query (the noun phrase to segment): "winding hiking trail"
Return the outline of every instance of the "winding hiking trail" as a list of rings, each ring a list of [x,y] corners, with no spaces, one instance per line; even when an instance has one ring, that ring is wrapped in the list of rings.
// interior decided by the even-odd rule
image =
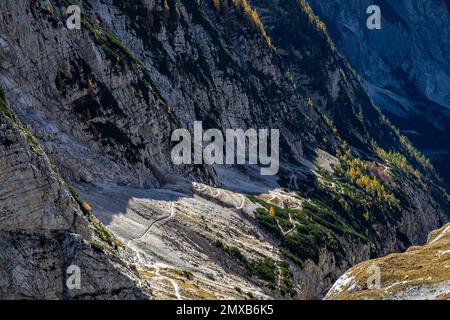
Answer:
[[[157,263],[153,265],[155,269],[155,275],[159,277],[163,278],[167,280],[172,284],[174,291],[175,297],[176,295],[177,300],[182,300],[179,290],[179,287],[175,280],[172,279],[168,277],[164,276],[160,274],[160,267],[164,267],[164,265],[159,263]]]
[[[174,202],[171,202],[169,206],[169,208],[170,214],[166,216],[159,218],[153,221],[141,236],[137,238],[130,239],[127,243],[128,246],[132,241],[141,240],[147,236],[147,235],[152,229],[155,225],[161,222],[171,219],[174,215]]]
[[[285,208],[285,205],[283,198],[287,198],[291,200],[294,204],[293,206],[286,205],[288,209],[294,210],[298,210],[302,208],[303,203],[300,199],[293,197],[289,195],[274,191],[270,191],[270,197],[267,201],[267,203],[277,206],[283,209]],[[207,191],[212,198],[218,199],[220,195],[224,195],[226,197],[230,199],[234,202],[236,209],[242,210],[245,204],[245,197],[240,193],[241,203],[242,204],[238,205],[234,198],[226,192],[219,189],[215,190],[208,186],[202,185],[194,182],[193,186],[200,192]],[[298,222],[293,219],[290,213],[288,213],[289,217],[289,221],[293,227],[286,231],[282,228],[277,218],[275,218],[278,227],[283,235],[285,236],[294,231],[299,224]],[[274,203],[274,200],[277,200],[277,203]]]
[[[134,241],[138,241],[143,239],[151,232],[153,228],[156,224],[161,223],[170,219],[174,216],[175,212],[174,207],[176,202],[171,201],[169,207],[169,215],[159,218],[153,221],[146,230],[141,236],[137,238],[131,239],[126,243],[132,250],[136,255],[139,265],[145,268],[151,269],[155,269],[155,277],[165,280],[171,283],[173,288],[175,297],[179,300],[182,300],[180,293],[179,287],[176,281],[166,276],[160,274],[160,267],[167,267],[163,264],[159,263],[152,264],[148,264],[141,259],[140,253],[144,255],[146,254],[133,244]],[[141,280],[140,285],[142,286]]]
[[[167,216],[154,220],[145,232],[139,239],[140,240],[146,237],[146,236],[152,229],[156,224],[161,223],[174,217],[174,202],[171,202],[169,206],[169,210],[170,214]]]
[[[237,210],[241,210],[244,208],[246,199],[245,198],[242,194],[239,194],[239,195],[241,202],[239,205],[236,201],[229,193],[219,189],[215,190],[212,188],[208,186],[193,182],[193,186],[195,189],[196,187],[198,192],[202,192],[206,190],[208,191],[209,195],[215,199],[219,199],[219,195],[224,195],[226,198],[231,199],[234,204],[234,205]],[[215,194],[213,193],[216,192]]]
[[[303,204],[301,200],[291,196],[274,191],[270,191],[270,197],[267,201],[267,203],[272,204],[270,205],[278,206],[283,209],[285,208],[285,203],[284,202],[283,197],[292,200],[294,200],[294,206],[290,206],[288,205],[286,206],[288,209],[295,210],[300,210]],[[289,230],[285,231],[281,226],[278,219],[275,216],[274,218],[281,233],[285,236],[286,236],[297,229],[296,228],[299,224],[298,222],[293,219],[290,212],[288,212],[289,220],[292,226]],[[275,198],[277,201],[277,203],[274,202]]]
[[[287,194],[282,193],[275,191],[270,191],[269,193],[271,196],[271,198],[267,200],[268,203],[273,205],[278,206],[283,209],[284,207],[284,203],[283,198],[286,198],[292,200],[292,202],[296,205],[292,206],[287,206],[288,209],[296,210],[301,208],[303,204],[302,200]],[[279,202],[278,204],[273,202],[276,198]]]
[[[266,202],[272,205],[277,206],[283,209],[287,208],[293,210],[301,210],[303,204],[302,200],[287,194],[282,193],[275,191],[270,191],[269,194],[270,198],[267,199]],[[234,202],[236,209],[242,210],[245,205],[246,198],[241,194],[239,194],[241,202],[241,204],[237,204],[236,200],[226,192],[220,190],[216,190],[217,194],[214,194],[214,190],[210,187],[196,183],[192,185],[200,192],[207,191],[213,198],[217,199],[222,194],[229,198]],[[277,218],[275,220],[279,229],[281,233],[285,236],[296,230],[296,227],[300,224],[293,219],[290,213],[288,213],[289,217],[289,221],[293,227],[288,230],[283,230]],[[285,207],[285,200],[286,198],[290,200],[293,204],[287,204]]]
[[[240,195],[241,201],[241,205],[237,206],[236,205],[236,209],[240,210],[243,209],[244,205],[245,207],[245,199],[243,195]]]

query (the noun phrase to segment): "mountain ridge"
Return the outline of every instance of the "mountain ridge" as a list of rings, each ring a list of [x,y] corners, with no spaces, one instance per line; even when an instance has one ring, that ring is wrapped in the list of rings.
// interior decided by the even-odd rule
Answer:
[[[61,175],[92,206],[92,212],[141,258],[139,278],[151,286],[155,297],[249,297],[249,292],[263,298],[318,298],[323,296],[340,274],[357,262],[392,252],[403,250],[411,244],[424,242],[429,231],[443,224],[447,218],[448,200],[429,164],[389,123],[372,104],[357,76],[334,49],[317,19],[303,1],[297,6],[291,2],[277,1],[286,8],[282,13],[304,29],[303,39],[320,39],[306,46],[278,37],[267,20],[273,19],[272,2],[262,1],[255,5],[258,16],[247,1],[217,2],[184,0],[151,2],[83,1],[83,30],[67,30],[64,26],[64,1],[30,2],[3,1],[0,26],[0,79],[11,108],[36,138]],[[192,129],[194,120],[202,120],[207,128],[279,128],[281,132],[281,172],[271,180],[258,177],[251,168],[192,166],[175,167],[170,161],[170,132],[179,127]],[[288,75],[295,65],[306,67],[295,74]]]
[[[449,147],[446,137],[449,135],[450,99],[448,95],[450,79],[450,66],[447,57],[450,50],[448,21],[450,17],[448,9],[448,1],[423,1],[401,2],[386,0],[376,2],[380,8],[382,28],[378,30],[369,30],[365,27],[367,17],[366,8],[373,3],[367,0],[356,3],[333,1],[324,2],[312,0],[309,2],[316,12],[329,26],[330,34],[339,49],[361,75],[368,89],[370,96],[386,115],[413,143],[416,147],[428,156],[448,185],[449,173],[446,164]]]

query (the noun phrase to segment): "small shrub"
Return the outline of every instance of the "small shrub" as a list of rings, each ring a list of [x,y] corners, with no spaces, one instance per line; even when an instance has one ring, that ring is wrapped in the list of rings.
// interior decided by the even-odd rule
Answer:
[[[95,242],[91,242],[90,244],[92,248],[93,249],[98,252],[104,252],[104,246],[102,244]]]
[[[183,270],[182,273],[183,276],[189,280],[192,280],[194,276],[193,276],[192,272],[185,270]]]

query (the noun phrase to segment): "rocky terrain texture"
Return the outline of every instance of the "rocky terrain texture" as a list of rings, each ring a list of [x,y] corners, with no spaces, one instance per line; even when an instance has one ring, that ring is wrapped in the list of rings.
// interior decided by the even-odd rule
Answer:
[[[5,299],[141,299],[150,297],[148,288],[140,288],[138,273],[131,265],[131,259],[121,243],[112,237],[98,221],[87,212],[83,213],[64,183],[54,171],[47,157],[34,138],[17,119],[7,105],[2,90],[0,96],[0,200],[0,298]],[[81,268],[80,278],[81,288],[70,290],[66,284],[71,274],[68,270],[69,266],[77,266]]]
[[[336,45],[362,77],[375,104],[380,107],[392,122],[422,151],[429,157],[448,185],[450,185],[450,172],[447,164],[450,152],[450,145],[447,138],[450,133],[450,12],[449,0],[405,1],[386,0],[378,1],[347,1],[333,0],[329,1],[311,0],[309,2],[318,16],[326,23],[330,35]],[[366,12],[368,5],[376,4],[381,8],[382,30],[369,30],[366,26],[366,21],[369,16]]]
[[[378,259],[367,261],[352,268],[343,275],[334,285],[327,295],[326,299],[375,299],[410,300],[439,299],[446,300],[450,299],[450,223],[442,228],[431,233],[426,245],[420,247],[416,246],[410,248],[404,253],[391,255]],[[372,273],[367,271],[374,266],[380,267],[381,277],[381,284],[380,288],[373,288],[371,281],[368,289],[367,280]]]
[[[322,298],[338,277],[356,263],[405,249],[412,244],[425,243],[428,232],[448,222],[449,200],[429,162],[393,127],[372,103],[357,75],[335,48],[322,23],[304,1],[199,1],[191,0],[85,1],[77,2],[82,9],[82,30],[68,30],[65,26],[67,1],[6,0],[0,3],[0,81],[10,108],[53,164],[54,171],[76,189],[75,195],[89,220],[99,219],[108,229],[96,223],[109,246],[117,246],[124,256],[118,260],[136,270],[136,286],[156,298],[188,299],[193,298]],[[172,130],[180,127],[192,129],[194,120],[202,120],[204,128],[276,128],[280,130],[281,170],[277,176],[261,177],[258,168],[250,166],[174,166],[170,158]],[[123,249],[107,236],[110,231],[124,244]],[[23,216],[30,210],[25,206],[11,215]],[[68,209],[43,210],[56,216]],[[56,224],[50,220],[33,226]],[[90,241],[81,231],[69,229]],[[124,275],[128,269],[124,267],[117,271]],[[92,276],[103,279],[100,271]],[[26,195],[20,203],[28,204]]]

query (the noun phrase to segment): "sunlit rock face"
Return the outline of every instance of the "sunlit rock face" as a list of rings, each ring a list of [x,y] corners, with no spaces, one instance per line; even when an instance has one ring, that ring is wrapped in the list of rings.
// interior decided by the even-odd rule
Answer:
[[[51,298],[113,297],[130,294],[129,298],[151,297],[176,299],[203,298],[266,298],[305,299],[322,298],[337,278],[356,263],[425,242],[429,231],[443,225],[448,218],[448,199],[426,160],[403,139],[372,103],[361,81],[324,31],[324,26],[303,0],[219,1],[90,0],[81,2],[82,30],[66,29],[65,1],[21,1],[5,0],[0,2],[0,82],[5,115],[14,114],[26,130],[20,151],[7,125],[0,127],[5,137],[0,153],[2,201],[0,226],[4,229],[3,269],[8,277],[12,274],[10,255],[22,260],[12,248],[25,248],[37,266],[59,267],[40,282],[32,275],[41,288],[49,285],[48,276],[61,280],[63,262],[73,260],[73,249],[82,248],[80,266],[92,272],[82,295],[68,295],[61,284]],[[177,166],[171,160],[171,133],[178,128],[192,129],[195,120],[202,121],[204,129],[280,129],[280,169],[277,175],[265,177],[253,166]],[[61,231],[69,240],[51,238],[42,252],[30,249],[39,238],[27,239],[29,231]],[[3,294],[19,294],[20,282],[0,282]],[[78,199],[74,199],[66,183],[78,191]],[[39,297],[39,291],[30,291],[29,298]],[[45,170],[40,170],[38,159],[45,162]],[[109,227],[106,231],[93,216]],[[34,142],[26,150],[25,139]],[[81,222],[76,224],[71,216],[78,216]]]
[[[109,244],[105,239],[109,234],[93,216],[83,214],[65,184],[51,166],[48,158],[35,139],[19,121],[6,104],[2,92],[0,92],[0,254],[0,298],[6,299],[150,299],[149,291],[139,286],[137,272],[131,265],[132,258],[122,244],[113,242],[111,237]],[[71,274],[69,267],[77,268],[80,287],[67,287]]]
[[[315,12],[327,24],[328,32],[339,49],[364,79],[369,93],[374,101],[389,117],[413,142],[419,148],[431,158],[441,174],[449,184],[450,172],[446,163],[450,155],[450,144],[447,138],[450,133],[450,42],[450,6],[447,0],[427,1],[398,1],[392,0],[372,1],[308,0]],[[381,8],[381,30],[370,30],[365,26],[369,16],[366,12],[367,8],[374,4]]]
[[[326,299],[340,300],[345,299],[365,299],[414,300],[420,300],[439,299],[446,300],[450,299],[450,224],[447,225],[431,233],[426,245],[419,247],[412,247],[404,253],[390,255],[379,259],[367,261],[352,268],[348,271],[336,282],[328,293]]]

